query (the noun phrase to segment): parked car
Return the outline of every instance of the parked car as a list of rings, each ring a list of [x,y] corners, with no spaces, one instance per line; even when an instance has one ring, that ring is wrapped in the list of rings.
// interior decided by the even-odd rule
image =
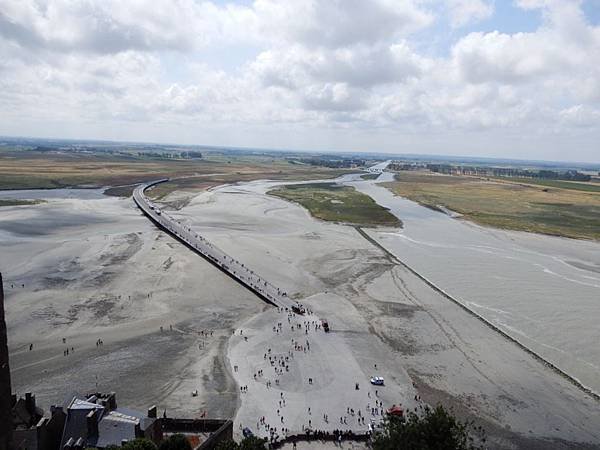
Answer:
[[[384,378],[379,376],[372,376],[370,380],[371,384],[380,386],[384,385]]]

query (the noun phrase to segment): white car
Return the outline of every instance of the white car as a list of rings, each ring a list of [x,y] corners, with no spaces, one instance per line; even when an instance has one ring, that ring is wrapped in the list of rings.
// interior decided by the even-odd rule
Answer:
[[[370,379],[371,384],[380,386],[384,385],[384,377],[374,376]]]

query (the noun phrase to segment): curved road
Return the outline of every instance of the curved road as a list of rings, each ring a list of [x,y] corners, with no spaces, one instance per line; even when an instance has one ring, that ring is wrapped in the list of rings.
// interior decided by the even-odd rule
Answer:
[[[188,227],[161,210],[151,200],[145,196],[145,190],[160,183],[168,181],[168,179],[163,179],[138,186],[133,193],[133,199],[142,212],[154,222],[157,226],[185,244],[235,280],[267,302],[276,306],[290,309],[294,306],[298,306],[297,302],[289,298],[285,292],[261,277],[244,264],[233,258]]]

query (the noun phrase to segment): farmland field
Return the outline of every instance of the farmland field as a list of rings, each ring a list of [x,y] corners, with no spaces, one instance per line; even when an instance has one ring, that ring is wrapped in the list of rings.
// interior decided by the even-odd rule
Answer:
[[[417,202],[425,206],[435,209],[447,208],[478,224],[507,229],[524,231],[575,238],[600,239],[600,193],[528,184],[500,182],[469,177],[437,175],[421,172],[402,172],[396,175],[396,181],[384,184],[396,194]]]
[[[48,189],[72,187],[101,187],[112,186],[117,188],[109,190],[106,194],[118,196],[131,196],[132,184],[163,178],[180,177],[189,177],[163,184],[153,192],[157,196],[164,196],[177,189],[201,190],[212,185],[259,179],[288,179],[301,180],[321,178],[333,178],[349,171],[291,164],[283,158],[264,156],[230,156],[211,152],[201,159],[169,159],[159,158],[151,154],[143,155],[112,154],[104,152],[47,152],[27,151],[5,148],[0,151],[0,190],[11,189]]]

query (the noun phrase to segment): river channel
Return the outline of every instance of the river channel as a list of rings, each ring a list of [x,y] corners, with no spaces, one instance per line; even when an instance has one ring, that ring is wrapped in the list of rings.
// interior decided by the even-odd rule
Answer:
[[[370,235],[404,262],[487,319],[597,392],[600,392],[600,328],[597,323],[600,316],[600,243],[519,232],[513,232],[482,227],[421,206],[416,203],[394,195],[378,182],[392,180],[393,174],[383,173],[376,182],[352,181],[345,183],[368,195],[403,221],[404,229],[368,231]]]

